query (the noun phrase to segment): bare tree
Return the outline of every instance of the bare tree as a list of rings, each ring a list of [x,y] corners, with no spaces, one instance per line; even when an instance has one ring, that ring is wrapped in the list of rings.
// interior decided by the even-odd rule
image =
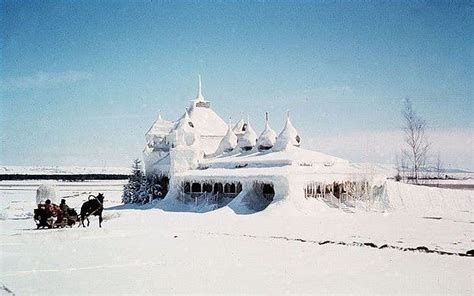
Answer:
[[[402,112],[405,122],[403,129],[405,135],[404,140],[408,147],[402,151],[407,158],[411,166],[412,175],[411,177],[417,185],[418,184],[420,172],[426,164],[427,155],[429,151],[430,145],[427,138],[426,131],[426,121],[417,115],[414,111],[410,100],[406,99],[404,103],[404,108]]]
[[[398,154],[397,152],[395,160],[396,164],[396,177],[397,181],[406,181],[407,177],[407,173],[409,169],[408,164],[407,158],[405,154],[405,153]]]
[[[440,153],[437,154],[436,164],[435,162],[437,177],[438,181],[439,180],[441,179],[444,172],[443,166],[443,162],[442,164]],[[439,184],[439,181],[438,182]]]

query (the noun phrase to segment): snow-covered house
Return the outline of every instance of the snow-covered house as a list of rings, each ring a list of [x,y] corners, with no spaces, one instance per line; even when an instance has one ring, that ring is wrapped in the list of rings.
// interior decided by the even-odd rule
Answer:
[[[197,203],[204,200],[218,206],[237,200],[254,210],[264,209],[270,202],[300,197],[307,198],[320,198],[335,205],[353,205],[362,200],[371,200],[382,195],[384,190],[382,178],[370,174],[345,160],[322,153],[301,148],[301,139],[288,114],[284,128],[277,136],[270,126],[268,114],[266,114],[265,128],[259,136],[252,127],[249,121],[240,120],[236,125],[227,124],[211,109],[210,102],[203,98],[200,78],[199,81],[198,94],[181,118],[173,123],[163,120],[160,116],[150,129],[146,136],[147,143],[144,153],[146,175],[162,177],[163,182],[170,182],[168,198],[187,200]],[[167,189],[169,184],[163,184]]]

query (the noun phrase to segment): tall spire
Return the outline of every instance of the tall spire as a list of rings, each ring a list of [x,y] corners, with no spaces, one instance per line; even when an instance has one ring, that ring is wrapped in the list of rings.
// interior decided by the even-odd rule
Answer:
[[[199,101],[204,101],[204,98],[202,92],[202,88],[201,75],[198,75],[198,91],[197,98],[195,98]]]

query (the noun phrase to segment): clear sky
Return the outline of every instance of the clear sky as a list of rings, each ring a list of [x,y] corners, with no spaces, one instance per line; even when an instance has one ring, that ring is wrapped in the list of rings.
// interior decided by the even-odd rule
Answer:
[[[305,146],[355,161],[393,162],[395,152],[402,143],[400,134],[402,99],[409,97],[413,102],[415,110],[428,121],[434,154],[439,152],[447,165],[474,169],[473,136],[474,5],[469,1],[389,1],[295,1],[182,2],[178,1],[10,1],[0,0],[0,165],[89,165],[128,166],[133,158],[140,156],[145,143],[144,134],[156,118],[160,109],[164,118],[173,120],[180,116],[196,93],[197,75],[202,74],[204,95],[212,104],[213,109],[226,120],[248,114],[258,133],[263,127],[264,112],[269,111],[272,125],[277,132],[281,129],[286,111],[290,109],[294,126],[299,130]]]

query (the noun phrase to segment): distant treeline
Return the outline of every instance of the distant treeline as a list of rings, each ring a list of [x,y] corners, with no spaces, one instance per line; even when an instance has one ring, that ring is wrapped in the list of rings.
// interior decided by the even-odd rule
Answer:
[[[74,181],[99,180],[124,180],[129,178],[129,175],[125,174],[48,174],[0,174],[0,181],[7,180],[51,180]]]

